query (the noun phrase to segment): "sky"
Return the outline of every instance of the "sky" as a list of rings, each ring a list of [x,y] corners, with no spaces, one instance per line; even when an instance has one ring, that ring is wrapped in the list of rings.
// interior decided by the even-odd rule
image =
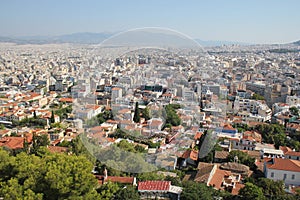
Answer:
[[[0,0],[0,36],[30,36],[45,35],[49,36],[67,34],[81,32],[114,32],[124,31],[135,28],[150,27],[161,27],[175,30],[197,39],[241,42],[266,44],[273,43],[285,43],[295,41],[300,39],[300,0],[204,0],[155,0]]]

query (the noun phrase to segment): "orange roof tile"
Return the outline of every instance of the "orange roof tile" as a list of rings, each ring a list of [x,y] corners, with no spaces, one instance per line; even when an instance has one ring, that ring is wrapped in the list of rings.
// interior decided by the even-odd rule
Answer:
[[[90,109],[96,110],[100,108],[101,108],[101,106],[93,104],[90,104],[85,106],[87,107],[85,108]]]
[[[194,135],[194,140],[200,139],[203,134],[203,132],[197,132],[195,136]]]
[[[236,183],[234,188],[232,189],[231,193],[234,195],[238,195],[240,189],[244,188],[246,186],[244,184],[240,183]]]
[[[284,155],[293,156],[300,156],[300,152],[292,151],[286,151],[288,152],[284,153]]]
[[[189,157],[193,160],[195,161],[198,160],[198,150],[193,150],[190,152],[190,156]]]
[[[296,160],[287,159],[277,158],[273,158],[274,160],[273,164],[271,163],[266,164],[266,166],[268,169],[272,169],[288,171],[300,172],[300,161]]]
[[[231,172],[229,171],[218,169],[217,168],[211,179],[209,183],[210,186],[212,186],[217,189],[221,189],[222,183],[225,175],[226,176],[227,176],[231,174]]]
[[[53,146],[48,146],[49,151],[53,153],[64,153],[68,151],[68,148],[67,147]]]
[[[140,181],[138,184],[138,190],[141,191],[145,190],[152,191],[168,191],[171,185],[171,181]]]
[[[20,149],[24,147],[24,138],[22,137],[5,137],[0,139],[0,146],[4,146],[11,149]]]
[[[279,149],[281,150],[285,153],[289,151],[291,151],[293,150],[288,147],[284,146],[280,146]]]
[[[74,99],[73,98],[69,98],[63,97],[64,98],[60,98],[59,101],[60,102],[73,103]]]

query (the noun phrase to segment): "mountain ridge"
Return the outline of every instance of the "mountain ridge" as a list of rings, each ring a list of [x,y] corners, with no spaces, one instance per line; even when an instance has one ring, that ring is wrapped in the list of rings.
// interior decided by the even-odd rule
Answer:
[[[0,42],[7,42],[19,44],[40,44],[63,43],[86,44],[98,44],[111,37],[115,35],[117,33],[102,32],[98,33],[88,32],[77,32],[75,33],[58,35],[56,36],[22,36],[14,37],[0,36]],[[193,39],[202,46],[206,46],[207,47],[211,46],[234,45],[241,45],[243,46],[248,45],[252,45],[254,44],[243,42],[226,41],[212,40],[203,40],[196,38],[197,39]],[[300,40],[294,42],[288,43],[286,44],[300,45]]]

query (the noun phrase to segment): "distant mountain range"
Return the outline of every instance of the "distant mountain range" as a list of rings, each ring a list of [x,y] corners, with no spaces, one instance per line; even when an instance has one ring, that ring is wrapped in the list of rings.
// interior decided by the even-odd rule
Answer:
[[[68,43],[89,44],[97,44],[110,37],[113,34],[105,33],[73,33],[75,34],[70,34],[55,36],[31,36],[11,37],[1,37],[0,35],[0,42],[10,42],[18,44],[37,44],[58,43]]]
[[[115,35],[115,33],[93,33],[86,32],[82,33],[78,33],[68,34],[56,36],[34,36],[12,37],[0,37],[0,42],[9,42],[19,44],[39,44],[62,43],[86,44],[98,44],[111,37]],[[175,42],[183,44],[189,39],[182,39],[182,41],[178,41],[178,36],[174,37],[174,35],[166,33],[149,33],[151,34],[145,32],[142,37],[140,33],[133,37],[132,35],[130,39],[126,38],[126,34],[121,37],[123,42],[127,40],[139,40],[139,42],[144,38],[151,38],[151,40],[154,40],[154,43],[159,43],[168,40],[169,43],[173,43]],[[250,45],[249,43],[245,43],[228,41],[206,41],[198,39],[194,40],[203,46],[210,46],[233,45]],[[291,43],[296,45],[300,45],[300,41],[296,41],[298,42]]]
[[[300,40],[298,40],[298,41],[291,43],[295,45],[299,45],[300,47]]]

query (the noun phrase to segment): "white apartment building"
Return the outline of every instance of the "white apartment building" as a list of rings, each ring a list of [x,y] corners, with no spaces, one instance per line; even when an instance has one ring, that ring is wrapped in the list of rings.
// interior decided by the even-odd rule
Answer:
[[[286,102],[289,106],[293,106],[300,107],[300,96],[287,96],[286,98]]]
[[[243,117],[245,121],[262,121],[262,122],[266,121],[271,120],[272,112],[272,110],[264,103],[260,101],[249,99],[247,99],[239,98],[237,95],[236,98],[234,102],[234,112],[238,113],[238,115]]]
[[[122,88],[116,87],[114,88],[112,88],[111,94],[111,98],[112,102],[115,102],[116,99],[122,97]]]
[[[265,177],[276,181],[279,180],[283,180],[286,186],[287,185],[300,186],[300,161],[296,160],[287,159],[279,158],[271,158],[267,160],[266,160],[264,164],[264,171]]]

